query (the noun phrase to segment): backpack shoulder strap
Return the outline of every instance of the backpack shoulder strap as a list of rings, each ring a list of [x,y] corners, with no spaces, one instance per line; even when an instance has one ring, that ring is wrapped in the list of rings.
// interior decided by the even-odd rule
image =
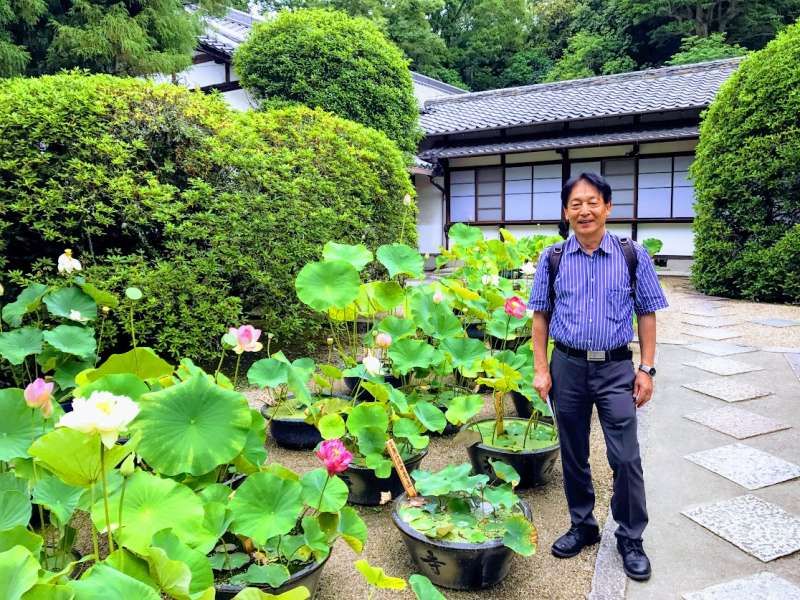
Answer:
[[[555,308],[555,300],[556,296],[555,289],[555,281],[563,254],[563,249],[565,242],[561,241],[553,245],[550,250],[548,256],[548,272],[549,276],[548,287],[548,291],[549,303],[553,311]]]
[[[637,282],[638,256],[631,240],[626,237],[621,237],[619,240],[628,270],[631,289],[632,290],[631,294],[635,301]]]

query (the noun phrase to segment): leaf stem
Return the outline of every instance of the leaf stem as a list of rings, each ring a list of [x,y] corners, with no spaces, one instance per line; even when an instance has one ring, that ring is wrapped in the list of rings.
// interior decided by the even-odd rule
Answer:
[[[93,521],[91,525],[91,530],[93,547],[95,562],[99,562],[99,548],[97,536],[97,531]],[[93,507],[95,500],[95,486],[93,483],[90,487],[90,500]]]
[[[105,447],[101,440],[100,451],[101,473],[104,508],[106,524],[109,553],[114,552],[114,547],[110,517],[108,499],[108,493],[107,480],[105,466]]]
[[[238,380],[238,375],[242,354],[238,354],[236,363],[235,368],[233,386],[235,390]]]
[[[319,501],[316,510],[318,514],[322,511],[320,510],[324,496],[324,493],[328,483],[331,478],[332,477],[328,474],[327,478],[326,479],[321,492]]]

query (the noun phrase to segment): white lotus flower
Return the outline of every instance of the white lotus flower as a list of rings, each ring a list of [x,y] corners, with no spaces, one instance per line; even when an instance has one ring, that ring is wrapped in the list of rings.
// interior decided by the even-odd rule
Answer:
[[[131,421],[136,417],[140,409],[137,403],[127,396],[118,396],[106,391],[95,391],[87,398],[74,398],[73,403],[73,411],[63,414],[57,425],[90,434],[98,433],[105,448],[112,448],[118,439],[120,432],[126,430]]]
[[[444,300],[444,296],[442,292],[438,290],[433,294],[433,297],[432,299],[435,304],[439,304],[440,303]]]
[[[86,322],[90,319],[81,315],[80,311],[72,309],[70,312],[68,317],[70,320],[82,323]]]
[[[58,273],[71,273],[74,271],[78,271],[82,270],[80,261],[72,257],[72,253],[71,249],[65,249],[64,253],[58,257]]]
[[[363,358],[362,363],[367,373],[374,376],[381,375],[382,373],[382,367],[380,359],[370,354]]]
[[[499,275],[487,275],[482,276],[481,280],[484,286],[491,285],[496,287],[499,286]]]
[[[524,275],[529,276],[533,275],[535,273],[536,267],[533,262],[527,261],[522,265],[521,269]]]

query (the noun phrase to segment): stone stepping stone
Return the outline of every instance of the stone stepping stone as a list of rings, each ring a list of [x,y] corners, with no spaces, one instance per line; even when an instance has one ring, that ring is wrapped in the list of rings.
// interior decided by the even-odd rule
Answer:
[[[783,510],[780,506],[766,501],[756,496],[749,494],[722,501],[690,507],[683,510],[682,514],[751,555],[765,562],[800,551],[800,518]]]
[[[684,415],[686,419],[693,421],[737,439],[744,439],[791,428],[791,426],[773,419],[733,406],[721,406]]]
[[[676,345],[685,345],[690,343],[689,339],[683,338],[671,338],[667,337],[663,338],[657,337],[657,344]]]
[[[769,572],[762,572],[756,574],[708,587],[696,592],[686,593],[682,595],[683,600],[800,600],[800,589],[789,581]]]
[[[682,318],[682,323],[699,327],[707,327],[714,328],[727,327],[740,324],[742,320],[732,317],[725,316],[721,317],[706,317],[686,316]]]
[[[719,377],[692,383],[683,384],[683,387],[695,391],[729,402],[738,402],[767,396],[773,392],[762,389],[743,382],[724,377]]]
[[[719,341],[739,337],[743,334],[732,329],[718,328],[683,327],[683,333],[693,336],[708,339]]]
[[[761,348],[763,351],[772,353],[795,354],[800,354],[800,347],[771,346]]]
[[[723,313],[716,309],[688,308],[681,311],[683,314],[692,316],[705,317],[714,317],[731,316],[727,313]]]
[[[687,345],[687,349],[717,356],[725,356],[756,351],[756,348],[728,343],[720,341],[711,341],[707,342],[701,342]]]
[[[753,447],[739,443],[728,445],[693,453],[683,457],[688,460],[736,483],[749,490],[758,489],[800,477],[800,466]]]
[[[785,354],[786,359],[796,376],[800,379],[800,353],[796,353],[792,354]]]
[[[777,328],[783,328],[787,327],[800,326],[800,321],[791,320],[779,318],[765,318],[761,319],[750,320],[754,323]]]
[[[719,375],[726,376],[764,370],[762,367],[755,365],[722,357],[714,357],[710,358],[703,358],[690,362],[684,362],[683,365],[692,367]]]

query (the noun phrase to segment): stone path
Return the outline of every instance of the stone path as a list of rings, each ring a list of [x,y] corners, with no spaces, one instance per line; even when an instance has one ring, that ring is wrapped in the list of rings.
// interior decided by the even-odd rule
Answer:
[[[659,338],[686,338],[683,344],[659,344],[656,398],[640,414],[640,432],[650,519],[644,542],[654,568],[652,580],[642,583],[626,580],[614,547],[613,522],[607,522],[598,554],[591,600],[683,598],[687,600],[800,599],[800,338],[800,310],[790,312],[779,306],[771,316],[762,305],[755,315],[751,304],[703,297],[678,284],[666,287],[672,308],[659,316]],[[768,331],[781,332],[774,342]]]

